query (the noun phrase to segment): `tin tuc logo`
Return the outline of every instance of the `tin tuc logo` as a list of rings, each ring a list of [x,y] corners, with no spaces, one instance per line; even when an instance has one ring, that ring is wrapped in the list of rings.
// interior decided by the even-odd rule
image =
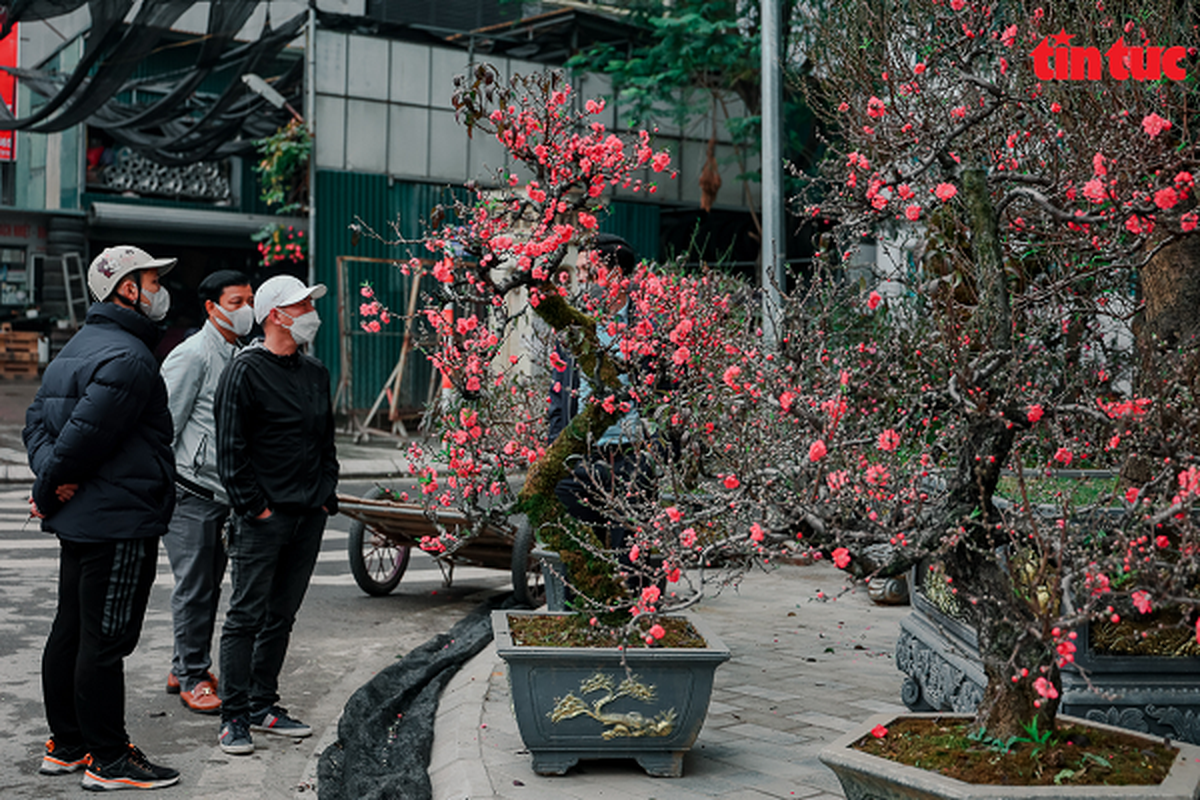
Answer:
[[[1187,79],[1186,70],[1179,64],[1189,54],[1183,46],[1159,47],[1136,47],[1126,45],[1122,36],[1103,53],[1095,46],[1072,46],[1068,43],[1075,36],[1062,29],[1059,34],[1044,38],[1032,52],[1035,74],[1039,80],[1101,80],[1106,62],[1109,76],[1117,80],[1151,81],[1163,78],[1178,81]]]

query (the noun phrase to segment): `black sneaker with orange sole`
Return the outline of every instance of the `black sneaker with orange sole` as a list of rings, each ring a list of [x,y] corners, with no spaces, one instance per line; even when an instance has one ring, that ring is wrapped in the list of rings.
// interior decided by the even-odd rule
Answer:
[[[86,770],[81,784],[84,789],[95,791],[104,791],[130,789],[156,789],[174,785],[179,781],[180,775],[177,770],[152,764],[140,749],[131,744],[127,752],[110,763],[100,766],[93,763]]]
[[[58,745],[52,737],[45,744],[45,752],[38,772],[44,775],[59,775],[72,773],[85,768],[90,762],[86,745],[66,746]]]

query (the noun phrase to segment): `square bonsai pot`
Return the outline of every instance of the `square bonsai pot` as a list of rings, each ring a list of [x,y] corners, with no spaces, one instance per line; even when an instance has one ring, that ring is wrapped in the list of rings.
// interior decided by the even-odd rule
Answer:
[[[532,754],[534,771],[542,775],[562,775],[581,759],[608,758],[633,758],[652,777],[681,777],[683,754],[694,744],[707,713],[716,668],[730,658],[729,650],[712,632],[695,620],[689,620],[708,644],[703,648],[644,648],[515,646],[508,621],[510,616],[571,616],[561,612],[499,610],[491,612],[497,652],[507,664],[513,707],[524,744]]]
[[[944,713],[880,714],[873,716],[860,726],[844,734],[821,751],[818,758],[837,775],[848,800],[1021,800],[1027,798],[1071,800],[1195,800],[1200,794],[1200,746],[1171,742],[1180,751],[1167,777],[1160,784],[1115,786],[1025,786],[972,784],[855,750],[851,745],[869,734],[876,725],[886,726],[901,718],[971,719],[974,715]],[[1161,738],[1146,736],[1125,729],[1060,714],[1059,721],[1146,738],[1148,743],[1161,743]]]

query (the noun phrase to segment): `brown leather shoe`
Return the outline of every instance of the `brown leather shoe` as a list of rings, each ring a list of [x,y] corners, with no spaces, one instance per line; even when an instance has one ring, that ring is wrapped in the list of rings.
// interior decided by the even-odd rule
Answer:
[[[215,714],[219,712],[221,706],[221,702],[216,693],[215,688],[210,681],[201,681],[190,691],[181,691],[180,696],[181,702],[191,710],[197,713],[206,714]]]
[[[166,692],[169,694],[179,694],[181,691],[181,683],[172,670],[168,675],[166,686]],[[214,692],[217,686],[217,679],[209,670],[207,673],[207,680],[212,683]]]

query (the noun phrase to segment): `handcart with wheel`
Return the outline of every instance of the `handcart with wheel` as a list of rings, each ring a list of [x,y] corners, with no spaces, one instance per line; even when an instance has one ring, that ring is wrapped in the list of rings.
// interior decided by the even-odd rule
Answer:
[[[420,546],[421,538],[438,535],[438,530],[420,505],[400,502],[392,490],[377,487],[364,498],[338,494],[339,512],[351,518],[348,543],[349,564],[356,582],[363,591],[374,596],[386,596],[398,585],[408,566],[412,549]],[[455,566],[461,564],[511,571],[515,602],[532,607],[540,605],[545,595],[541,562],[534,553],[535,542],[532,528],[522,516],[505,525],[489,525],[477,534],[461,540],[440,553],[430,553],[441,571],[445,585],[451,585]],[[441,524],[451,531],[470,526],[467,518],[459,512],[444,509],[437,515]]]

